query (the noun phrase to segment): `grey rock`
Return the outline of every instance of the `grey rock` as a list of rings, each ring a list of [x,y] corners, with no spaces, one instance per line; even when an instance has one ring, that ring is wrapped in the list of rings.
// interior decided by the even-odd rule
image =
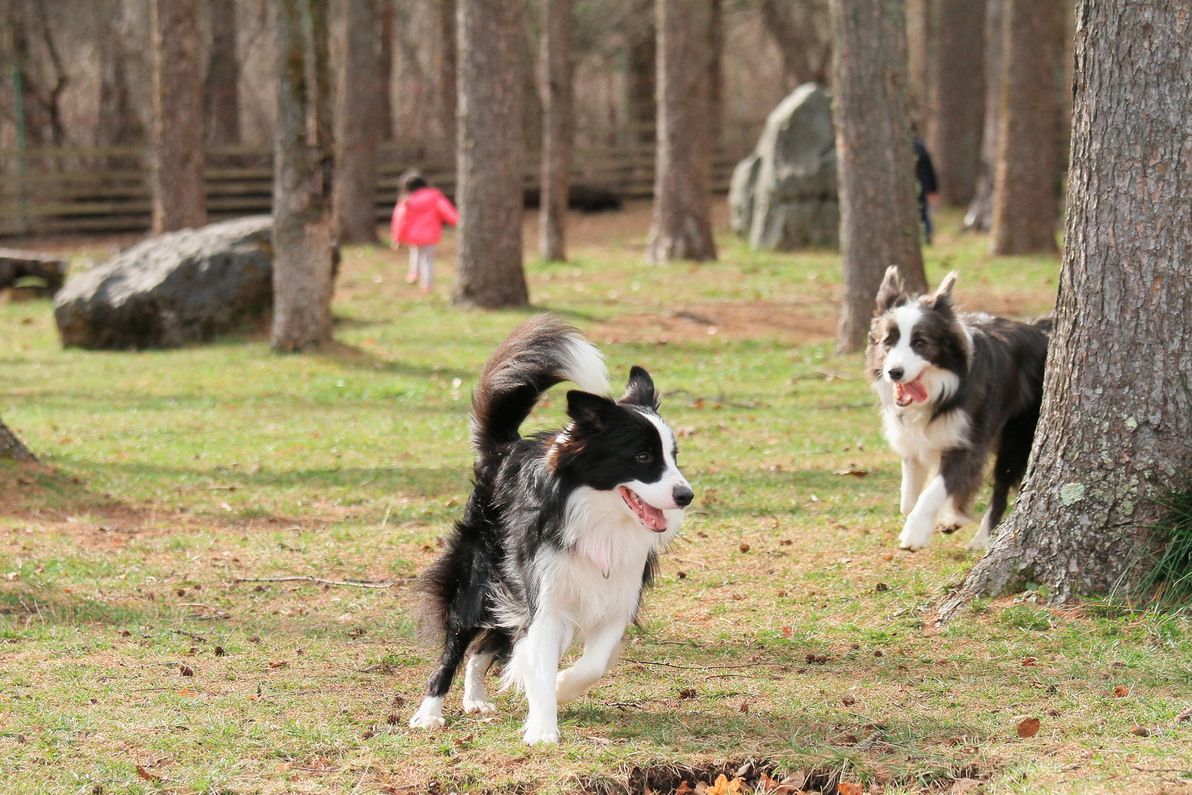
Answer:
[[[208,341],[221,334],[231,332],[269,313],[272,305],[272,219],[268,216],[255,216],[157,236],[132,247],[103,264],[70,277],[55,298],[55,318],[63,346],[93,349],[174,348]]]

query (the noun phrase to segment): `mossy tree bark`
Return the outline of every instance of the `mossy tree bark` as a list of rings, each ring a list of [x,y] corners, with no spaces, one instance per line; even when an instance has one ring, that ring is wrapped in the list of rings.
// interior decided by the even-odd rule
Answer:
[[[944,619],[975,596],[1000,594],[1033,582],[1047,587],[1055,603],[1082,594],[1104,594],[1141,576],[1153,525],[1164,509],[1154,500],[1179,487],[1192,469],[1192,210],[1186,198],[1192,194],[1192,19],[1173,4],[1133,4],[1125,7],[1102,0],[1081,0],[1078,7],[1075,102],[1066,233],[1054,334],[1047,367],[1044,402],[1031,463],[1017,507],[996,534],[988,553],[940,608]]]

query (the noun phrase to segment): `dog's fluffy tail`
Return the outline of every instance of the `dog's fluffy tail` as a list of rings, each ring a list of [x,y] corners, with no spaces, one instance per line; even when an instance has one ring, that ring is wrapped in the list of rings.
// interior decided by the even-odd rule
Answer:
[[[574,328],[549,313],[530,318],[513,331],[488,359],[473,395],[472,433],[474,445],[481,456],[489,455],[501,446],[520,439],[519,429],[544,391],[563,381],[572,381],[583,390],[604,395],[610,391],[609,378],[602,354]]]

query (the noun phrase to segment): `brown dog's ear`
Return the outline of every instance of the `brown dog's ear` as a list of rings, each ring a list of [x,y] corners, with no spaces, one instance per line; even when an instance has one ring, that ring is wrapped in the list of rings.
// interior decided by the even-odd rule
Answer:
[[[953,271],[947,274],[940,283],[936,291],[931,297],[929,302],[932,307],[938,310],[952,307],[952,292],[957,276],[957,272]]]
[[[897,304],[907,299],[905,288],[900,274],[897,267],[892,265],[887,268],[882,282],[877,294],[875,308],[875,314],[882,314]]]

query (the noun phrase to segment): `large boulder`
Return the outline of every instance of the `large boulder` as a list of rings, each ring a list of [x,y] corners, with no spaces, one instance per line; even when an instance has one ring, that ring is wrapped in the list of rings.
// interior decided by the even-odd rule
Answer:
[[[55,317],[63,346],[96,349],[170,348],[208,341],[263,316],[272,306],[272,219],[268,216],[256,216],[170,233],[143,241],[104,264],[70,277],[55,298]]]
[[[835,142],[830,96],[820,85],[809,83],[801,86],[783,100],[769,116],[754,153],[737,165],[732,176],[729,196],[731,225],[734,231],[747,238],[754,249],[789,251],[812,247],[837,247],[839,238],[839,205],[837,192]]]

